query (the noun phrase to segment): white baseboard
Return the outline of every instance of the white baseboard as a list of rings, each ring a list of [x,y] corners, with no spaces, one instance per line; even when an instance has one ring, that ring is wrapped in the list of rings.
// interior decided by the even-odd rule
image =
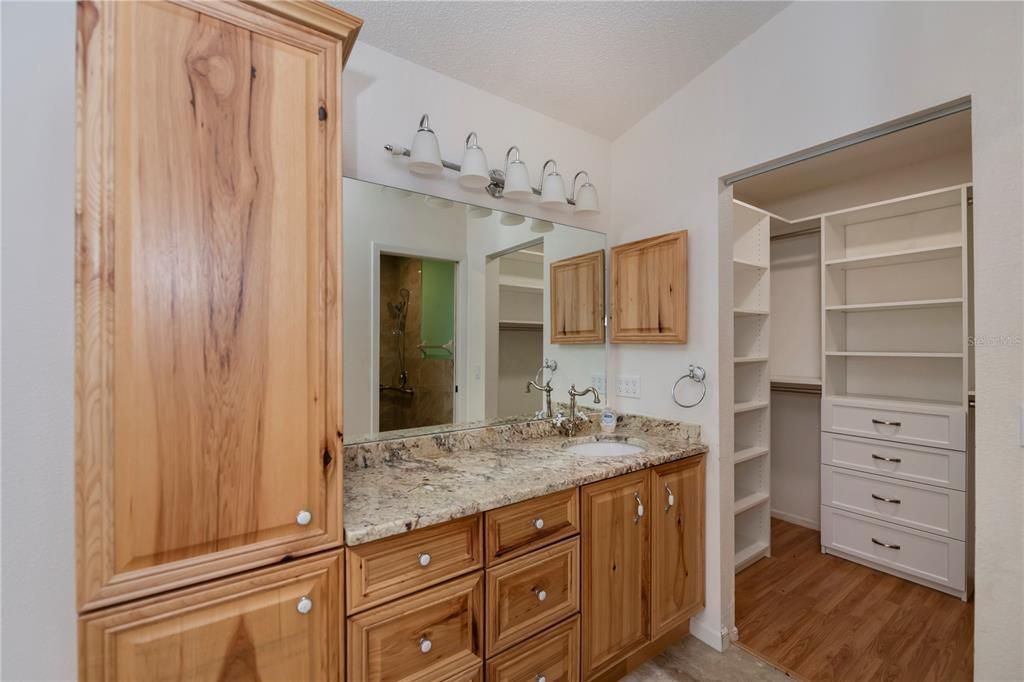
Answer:
[[[772,508],[771,516],[790,523],[814,530],[820,531],[820,524],[819,520],[806,518],[777,510]]]
[[[723,628],[717,628],[705,622],[705,618],[697,617],[690,620],[690,634],[702,642],[719,652],[725,651],[728,647],[731,640],[727,631],[723,632]]]

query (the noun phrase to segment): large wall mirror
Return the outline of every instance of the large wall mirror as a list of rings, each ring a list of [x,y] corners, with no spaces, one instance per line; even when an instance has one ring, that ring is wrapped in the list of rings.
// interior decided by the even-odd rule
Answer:
[[[346,443],[419,433],[452,430],[489,423],[524,421],[545,417],[545,393],[534,389],[527,393],[527,383],[550,384],[554,404],[567,402],[569,386],[605,385],[604,306],[604,234],[347,178],[344,182],[344,414]]]

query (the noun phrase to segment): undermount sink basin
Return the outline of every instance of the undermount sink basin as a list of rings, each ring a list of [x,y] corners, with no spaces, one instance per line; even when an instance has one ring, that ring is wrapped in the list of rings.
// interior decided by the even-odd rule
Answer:
[[[644,447],[626,442],[609,440],[576,443],[563,448],[565,450],[574,454],[582,456],[599,457],[622,456],[638,454],[646,451]]]

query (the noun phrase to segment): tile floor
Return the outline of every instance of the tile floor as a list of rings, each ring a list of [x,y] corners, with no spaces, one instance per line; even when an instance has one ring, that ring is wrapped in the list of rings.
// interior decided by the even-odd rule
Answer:
[[[688,637],[670,647],[623,679],[622,682],[790,682],[791,678],[737,646],[731,646],[725,653],[720,653],[693,637]]]

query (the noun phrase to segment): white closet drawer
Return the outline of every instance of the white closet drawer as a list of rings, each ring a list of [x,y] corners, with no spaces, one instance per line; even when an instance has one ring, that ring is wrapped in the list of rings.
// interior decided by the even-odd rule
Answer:
[[[821,506],[821,539],[825,547],[955,590],[963,590],[965,586],[965,542],[927,533],[831,508]]]
[[[821,455],[822,463],[916,482],[962,490],[966,490],[966,454],[961,451],[925,447],[866,438],[840,435],[824,432],[821,435]]]
[[[961,540],[965,540],[965,497],[963,492],[932,486],[900,481],[871,474],[864,474],[823,465],[821,469],[821,502],[826,505]]]
[[[829,397],[822,399],[821,429],[827,431],[957,450],[965,450],[966,412],[962,407],[923,403],[910,403],[880,399]]]

